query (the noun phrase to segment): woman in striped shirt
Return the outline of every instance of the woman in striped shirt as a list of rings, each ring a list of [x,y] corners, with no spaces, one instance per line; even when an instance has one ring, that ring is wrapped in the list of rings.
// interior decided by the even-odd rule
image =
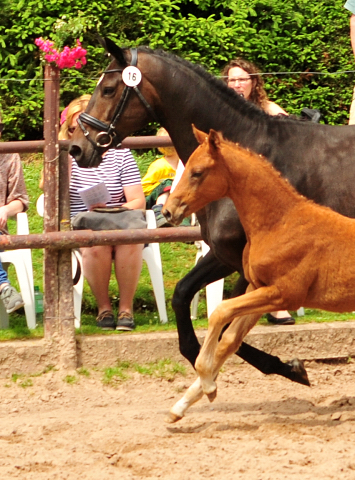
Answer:
[[[113,246],[98,246],[81,248],[84,275],[97,301],[98,309],[97,325],[103,329],[110,330],[133,330],[135,326],[133,316],[133,299],[137,286],[142,266],[142,255],[143,245],[115,245]],[[79,168],[72,156],[69,158],[70,178],[70,204],[72,216],[87,209],[79,194],[78,189],[95,185],[101,182],[105,183],[111,197],[110,201],[106,204],[95,205],[91,207],[106,206],[110,207],[125,206],[131,209],[145,209],[145,199],[142,187],[140,174],[136,163],[129,149],[110,149],[106,153],[100,166],[92,169]],[[61,118],[62,125],[59,136],[60,139],[70,139],[76,127],[79,114],[85,110],[91,95],[85,95],[71,102],[67,108],[65,118]],[[115,273],[119,288],[120,295],[119,304],[119,312],[116,324],[108,292],[109,282],[111,274],[112,259],[115,267]]]

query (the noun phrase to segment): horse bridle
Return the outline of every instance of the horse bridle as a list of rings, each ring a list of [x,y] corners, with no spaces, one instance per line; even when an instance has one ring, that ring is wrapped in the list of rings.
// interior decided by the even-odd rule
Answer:
[[[118,149],[121,145],[115,131],[115,126],[122,114],[125,108],[131,92],[133,90],[154,119],[156,121],[160,124],[158,117],[137,86],[131,86],[125,85],[119,101],[114,112],[113,117],[109,124],[106,123],[84,112],[80,114],[77,122],[85,137],[89,140],[96,150],[103,148],[107,148],[111,146]],[[136,66],[138,57],[137,49],[135,48],[130,49],[131,55],[131,66]],[[94,141],[90,136],[90,133],[85,127],[83,123],[91,126],[99,131]],[[121,72],[125,69],[119,68],[117,69],[107,70],[103,72],[104,75],[110,73]]]

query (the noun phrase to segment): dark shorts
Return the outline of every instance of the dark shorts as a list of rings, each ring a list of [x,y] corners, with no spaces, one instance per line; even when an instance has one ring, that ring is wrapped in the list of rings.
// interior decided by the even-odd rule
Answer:
[[[170,179],[166,179],[161,182],[151,193],[151,194],[146,197],[146,209],[151,209],[153,205],[155,205],[157,200],[160,195],[166,192],[170,192],[171,186],[174,180]]]

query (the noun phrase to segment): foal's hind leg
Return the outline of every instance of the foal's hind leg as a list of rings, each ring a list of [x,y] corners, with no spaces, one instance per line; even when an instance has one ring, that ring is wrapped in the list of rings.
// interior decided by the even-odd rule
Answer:
[[[233,322],[234,326],[228,328],[224,335],[229,331],[232,335],[226,335],[223,346],[221,350],[219,363],[224,362],[225,358],[223,352],[227,352],[231,351],[225,347],[230,343],[233,343],[233,347],[239,346],[245,336],[255,324],[262,313],[279,308],[281,298],[279,291],[276,286],[266,287],[262,287],[256,290],[250,284],[246,294],[240,297],[224,301],[219,305],[210,317],[208,329],[203,346],[197,359],[195,367],[200,377],[203,391],[208,395],[212,394],[216,391],[215,376],[215,353],[217,348],[219,335],[224,325]]]

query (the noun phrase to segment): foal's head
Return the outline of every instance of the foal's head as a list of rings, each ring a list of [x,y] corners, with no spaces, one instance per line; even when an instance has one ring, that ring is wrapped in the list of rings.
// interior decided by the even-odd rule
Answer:
[[[222,159],[223,138],[220,134],[211,129],[209,134],[204,133],[193,126],[194,134],[200,145],[193,153],[187,162],[185,170],[176,188],[170,196],[162,212],[171,224],[179,224],[186,217],[199,210],[212,201],[217,200],[223,197],[227,196],[229,180],[228,169]]]

